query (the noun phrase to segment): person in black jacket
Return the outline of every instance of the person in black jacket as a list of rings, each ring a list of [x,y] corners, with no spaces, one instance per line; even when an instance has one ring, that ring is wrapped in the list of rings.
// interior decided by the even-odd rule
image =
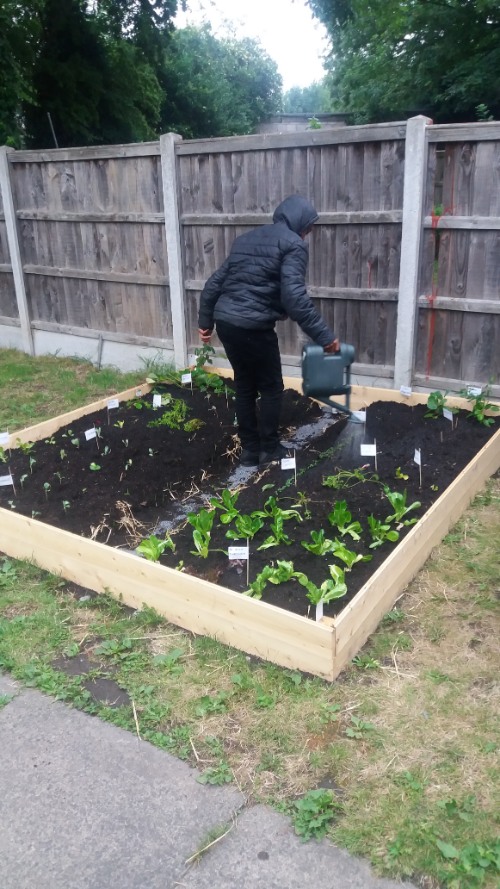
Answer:
[[[236,415],[242,449],[240,463],[245,466],[261,465],[280,459],[286,452],[279,439],[279,426],[283,387],[280,355],[275,326],[276,321],[291,317],[309,337],[328,352],[339,350],[339,341],[324,322],[307,294],[305,280],[308,258],[308,249],[304,239],[318,218],[316,210],[304,197],[295,194],[286,198],[274,211],[273,224],[260,226],[236,238],[224,263],[208,279],[201,294],[198,323],[201,340],[206,343],[210,341],[214,326],[234,372]],[[260,394],[258,416],[256,402]]]

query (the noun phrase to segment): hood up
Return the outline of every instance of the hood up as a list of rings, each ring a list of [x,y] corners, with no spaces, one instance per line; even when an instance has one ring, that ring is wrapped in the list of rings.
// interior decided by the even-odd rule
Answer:
[[[319,219],[317,212],[310,202],[300,195],[295,194],[287,197],[276,209],[273,216],[273,223],[284,222],[293,231],[299,235],[315,222]]]

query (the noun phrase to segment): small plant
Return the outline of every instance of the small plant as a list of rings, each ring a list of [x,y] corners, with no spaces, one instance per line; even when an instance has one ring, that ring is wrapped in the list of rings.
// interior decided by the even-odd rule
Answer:
[[[32,451],[35,446],[35,442],[22,442],[19,438],[16,440],[16,444],[23,453],[28,455]]]
[[[48,493],[50,492],[51,488],[51,487],[50,483],[46,482],[44,482],[43,485],[44,492],[45,494],[45,498],[48,499]]]
[[[390,524],[377,519],[373,515],[369,515],[367,520],[372,541],[369,545],[369,549],[375,549],[381,546],[385,541],[396,542],[399,538],[399,532],[396,530],[391,528]]]
[[[233,774],[229,766],[225,761],[221,761],[215,766],[208,768],[196,778],[197,782],[202,784],[221,785],[232,782],[233,778]]]
[[[0,463],[7,463],[7,455],[3,447],[0,447]]]
[[[474,419],[483,426],[488,427],[494,424],[494,418],[486,415],[486,411],[495,412],[500,411],[500,407],[488,401],[490,391],[490,387],[486,387],[479,393],[473,394],[468,390],[462,390],[459,394],[466,398],[471,403],[471,409],[466,417]]]
[[[22,489],[24,487],[24,483],[28,478],[29,477],[28,474],[24,473],[20,478],[20,482],[21,486]]]
[[[325,537],[325,533],[323,529],[317,531],[313,530],[310,532],[311,542],[301,541],[301,545],[310,553],[318,555],[323,555],[334,552],[336,547],[336,542]]]
[[[347,470],[341,470],[334,475],[328,476],[324,478],[322,484],[327,487],[337,490],[350,487],[361,482],[374,481],[378,481],[378,475],[368,471],[363,467],[351,471]]]
[[[408,480],[409,477],[408,474],[403,472],[401,468],[402,467],[397,467],[396,471],[395,472],[395,478],[398,479],[404,480]]]
[[[211,531],[213,524],[215,515],[214,511],[209,511],[202,509],[197,513],[189,513],[187,517],[189,522],[193,527],[193,542],[196,549],[190,553],[204,558],[208,557],[209,548],[211,536]]]
[[[303,520],[300,514],[295,508],[285,509],[280,508],[275,497],[271,495],[266,502],[263,511],[256,510],[251,515],[264,518],[271,517],[272,521],[270,525],[271,534],[266,539],[257,549],[261,550],[281,544],[289,545],[293,542],[284,530],[284,522],[294,518],[299,521]]]
[[[296,576],[292,562],[282,560],[278,560],[276,566],[270,565],[266,565],[251,584],[245,594],[257,599],[262,599],[262,594],[268,582],[277,585],[288,581]]]
[[[32,474],[33,470],[33,466],[36,465],[36,460],[34,457],[30,456],[29,459],[29,464],[30,474]]]
[[[64,449],[60,449],[60,457],[61,461],[67,458],[67,453]]]
[[[341,810],[341,806],[334,796],[331,790],[320,788],[307,792],[301,799],[293,802],[292,819],[296,834],[305,841],[313,838],[318,840],[326,836],[329,826]]]
[[[361,653],[355,656],[352,660],[352,664],[357,667],[361,669],[376,669],[380,667],[380,661],[367,654]]]
[[[333,552],[336,558],[340,559],[345,565],[348,571],[352,569],[353,565],[359,562],[371,561],[372,557],[371,555],[362,555],[346,548],[345,545],[336,539],[334,542],[334,547]]]
[[[360,523],[356,521],[352,522],[352,513],[348,510],[346,500],[336,502],[333,511],[327,516],[330,522],[339,532],[343,537],[347,534],[357,541],[360,540],[360,536],[362,528]]]
[[[235,519],[234,528],[230,529],[226,532],[226,537],[230,539],[253,539],[256,533],[262,528],[264,523],[262,518],[260,516],[243,514],[238,513]]]
[[[147,560],[155,562],[158,561],[165,550],[168,549],[175,553],[175,545],[171,538],[168,536],[161,540],[153,534],[146,538],[140,542],[136,549],[137,552],[144,556]]]
[[[62,503],[63,509],[65,513],[69,510],[71,505],[69,500],[63,500]]]
[[[453,414],[458,413],[458,408],[453,407],[449,407],[446,400],[447,392],[443,394],[439,391],[435,391],[429,394],[426,404],[428,409],[424,416],[428,418],[436,419],[442,416],[445,409],[450,411]]]
[[[300,584],[306,588],[307,592],[307,597],[313,605],[327,604],[346,595],[347,591],[347,587],[344,577],[344,572],[339,566],[331,565],[329,567],[330,578],[326,579],[318,588],[303,572],[296,572],[295,576]]]
[[[363,721],[361,718],[351,715],[350,724],[346,727],[345,732],[346,737],[357,740],[364,739],[368,733],[372,732],[375,728],[374,724],[369,722]]]
[[[420,501],[415,501],[408,507],[406,503],[407,497],[407,493],[406,488],[403,493],[395,491],[391,491],[387,485],[383,486],[384,493],[393,508],[394,513],[386,518],[386,522],[390,522],[395,521],[406,526],[414,524],[419,520],[417,518],[407,519],[403,521],[405,515],[414,510],[420,508],[421,504]]]
[[[210,500],[211,505],[220,510],[219,520],[223,525],[228,524],[234,520],[239,514],[236,504],[239,496],[239,490],[232,493],[229,489],[224,489],[219,497],[215,498],[215,497]]]
[[[89,469],[92,471],[99,471],[101,470],[101,466],[98,464],[94,462],[92,462],[91,464],[90,462]]]

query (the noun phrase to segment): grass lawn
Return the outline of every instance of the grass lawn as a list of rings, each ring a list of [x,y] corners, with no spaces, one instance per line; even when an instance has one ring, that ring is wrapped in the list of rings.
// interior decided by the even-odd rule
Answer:
[[[370,860],[380,874],[408,877],[426,889],[497,888],[500,874],[499,701],[500,479],[492,478],[346,671],[333,684],[261,662],[202,637],[179,630],[148,609],[132,612],[105,596],[76,598],[67,583],[32,566],[0,556],[0,666],[23,682],[118,725],[196,765],[204,782],[218,785],[233,780],[251,801],[263,801],[289,813],[302,836],[321,834],[320,822],[333,841]],[[31,358],[8,349],[0,352],[0,430],[12,431],[136,384],[145,374],[122,374],[65,358]],[[107,677],[126,693],[122,706],[94,699],[92,687]],[[79,658],[88,672],[69,671]]]

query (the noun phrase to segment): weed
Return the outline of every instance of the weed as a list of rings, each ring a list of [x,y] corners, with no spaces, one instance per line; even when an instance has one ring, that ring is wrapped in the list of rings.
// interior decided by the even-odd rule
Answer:
[[[319,788],[311,790],[300,799],[293,802],[292,819],[296,834],[305,841],[313,838],[319,840],[326,835],[331,824],[341,811],[341,806],[334,796],[331,790]]]
[[[2,709],[13,699],[14,695],[10,694],[0,694],[0,710]]]
[[[345,729],[345,734],[347,738],[358,740],[365,739],[367,735],[375,730],[374,724],[363,720],[355,715],[351,715],[350,719],[350,723]]]
[[[208,768],[198,776],[196,780],[201,784],[220,785],[232,782],[233,778],[232,772],[227,762],[222,761],[215,766]]]

